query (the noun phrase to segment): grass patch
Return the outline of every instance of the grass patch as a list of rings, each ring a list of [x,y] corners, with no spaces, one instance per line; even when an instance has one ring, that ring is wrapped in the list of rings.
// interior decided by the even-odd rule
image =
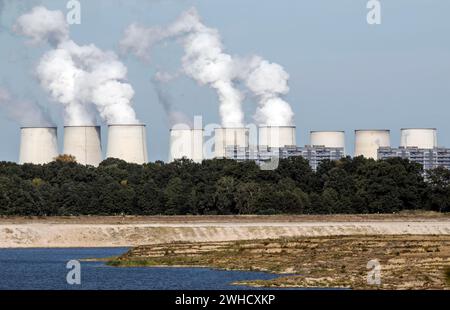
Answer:
[[[106,265],[114,267],[145,267],[156,266],[158,265],[154,262],[150,260],[135,260],[137,261],[129,260],[111,260],[107,262]]]

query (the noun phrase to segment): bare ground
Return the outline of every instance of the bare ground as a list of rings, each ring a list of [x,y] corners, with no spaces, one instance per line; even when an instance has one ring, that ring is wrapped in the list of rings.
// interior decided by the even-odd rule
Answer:
[[[254,223],[277,222],[323,222],[332,221],[336,222],[349,221],[353,222],[376,221],[403,221],[407,220],[416,221],[427,220],[425,221],[440,220],[450,220],[450,214],[442,213],[419,211],[413,211],[394,214],[387,214],[335,215],[270,215],[266,216],[256,215],[243,215],[221,216],[212,215],[192,216],[78,216],[56,217],[13,217],[0,216],[0,224],[125,224],[177,223],[226,223],[230,222],[237,223]]]
[[[382,235],[450,235],[450,215],[431,213],[403,213],[392,215],[344,215],[322,216],[186,216],[164,217],[58,217],[36,218],[0,218],[0,248],[28,248],[35,247],[39,248],[58,247],[126,247],[147,244],[158,244],[176,241],[197,242],[214,242],[259,239],[294,237]]]
[[[274,280],[244,281],[236,284],[267,287],[339,287],[357,289],[449,289],[449,280],[446,275],[450,270],[450,235],[432,236],[385,236],[358,236],[304,237],[226,242],[184,243],[174,243],[136,247],[117,259],[109,263],[114,266],[198,266],[237,270],[254,270],[285,274]],[[381,267],[381,285],[369,285],[367,281],[367,262],[377,259]]]

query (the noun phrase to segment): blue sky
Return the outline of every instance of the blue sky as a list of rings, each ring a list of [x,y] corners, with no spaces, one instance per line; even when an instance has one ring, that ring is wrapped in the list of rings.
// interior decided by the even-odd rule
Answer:
[[[347,134],[347,151],[353,152],[353,130],[368,128],[392,129],[392,145],[399,145],[399,130],[403,127],[438,127],[439,144],[450,147],[450,86],[450,20],[447,15],[450,10],[450,2],[443,0],[406,0],[382,1],[382,24],[374,26],[366,23],[366,0],[197,0],[91,0],[82,2],[82,24],[70,26],[72,39],[80,44],[93,43],[102,49],[117,50],[119,41],[125,28],[134,21],[147,26],[167,24],[176,19],[181,12],[193,6],[197,8],[206,25],[219,29],[228,53],[242,56],[258,54],[283,66],[290,75],[290,92],[285,98],[293,107],[297,129],[297,144],[302,145],[309,143],[309,130],[345,130]],[[63,122],[58,106],[52,102],[33,76],[33,71],[40,58],[50,47],[46,46],[32,47],[25,45],[25,39],[16,35],[9,29],[17,17],[26,12],[36,4],[65,11],[66,0],[6,1],[1,15],[0,48],[0,85],[10,89],[21,98],[37,101],[48,110],[59,127],[61,139]],[[134,106],[140,120],[148,125],[148,140],[150,160],[167,159],[169,123],[152,87],[151,79],[157,70],[175,71],[179,67],[182,51],[178,45],[170,44],[155,50],[150,64],[144,65],[132,56],[123,56],[122,60],[129,69],[128,78],[136,93]],[[186,78],[180,78],[168,86],[176,107],[190,116],[203,115],[204,123],[219,123],[218,101],[213,91]],[[0,160],[17,161],[19,148],[19,124],[9,119],[0,109]],[[245,101],[246,121],[250,123],[257,104],[251,99]],[[106,127],[103,134],[106,141]]]

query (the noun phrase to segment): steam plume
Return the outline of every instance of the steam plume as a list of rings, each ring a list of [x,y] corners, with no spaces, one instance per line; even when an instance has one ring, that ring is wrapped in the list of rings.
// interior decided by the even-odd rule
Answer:
[[[289,90],[288,82],[289,78],[289,74],[279,65],[275,63],[271,63],[255,55],[247,64],[247,68],[244,68],[241,76],[249,90],[258,98],[259,106],[255,115],[256,121],[262,124],[277,126],[292,125],[294,114],[289,103],[282,99],[282,96],[287,94]]]
[[[61,11],[50,11],[44,7],[35,7],[31,12],[21,16],[14,27],[14,31],[30,38],[32,43],[38,43],[47,42],[55,48],[47,52],[42,58],[36,70],[37,76],[42,87],[50,94],[53,99],[63,105],[65,110],[66,125],[91,125],[95,123],[95,117],[91,111],[91,104],[93,104],[104,121],[109,124],[130,124],[139,123],[132,107],[132,100],[134,96],[134,91],[130,84],[126,83],[127,69],[118,59],[114,52],[105,52],[93,45],[80,46],[70,39],[68,25]]]
[[[4,31],[4,30],[8,32],[9,30],[9,26],[7,26],[7,23],[6,18],[3,17],[3,13],[8,10],[14,7],[15,8],[23,9],[27,7],[29,7],[30,3],[34,3],[36,0],[19,1],[15,0],[0,0],[0,32]]]
[[[235,86],[233,80],[235,76],[233,69],[233,60],[231,56],[223,52],[223,47],[220,36],[217,30],[205,26],[201,21],[197,12],[194,8],[183,13],[177,21],[166,28],[155,27],[147,28],[134,24],[131,25],[126,29],[124,37],[121,42],[121,47],[123,51],[133,53],[145,60],[149,60],[149,51],[156,43],[164,40],[181,37],[183,41],[185,54],[182,60],[183,69],[184,73],[192,78],[202,85],[207,85],[216,90],[220,103],[220,112],[223,125],[228,127],[237,126],[243,126],[243,114],[241,104],[243,99],[243,95]]]
[[[60,11],[51,11],[41,6],[39,6],[32,9],[30,12],[23,15],[18,18],[16,23],[13,28],[14,31],[30,38],[31,39],[30,43],[36,44],[38,43],[49,42],[54,45],[69,38],[69,30],[62,12]]]
[[[257,122],[268,125],[291,125],[293,121],[293,112],[290,106],[282,97],[289,92],[288,81],[290,76],[280,65],[269,62],[258,56],[254,56],[249,59],[235,58],[223,52],[224,48],[218,31],[203,24],[198,13],[194,7],[185,12],[173,23],[166,28],[156,27],[146,28],[137,24],[133,24],[128,27],[121,42],[121,47],[124,52],[131,52],[147,62],[150,58],[150,52],[153,46],[161,41],[180,38],[183,42],[185,54],[182,60],[184,73],[203,85],[208,85],[216,90],[220,103],[220,111],[223,127],[243,126],[242,103],[244,96],[235,86],[235,82],[242,81],[258,100],[258,107],[255,117]]]

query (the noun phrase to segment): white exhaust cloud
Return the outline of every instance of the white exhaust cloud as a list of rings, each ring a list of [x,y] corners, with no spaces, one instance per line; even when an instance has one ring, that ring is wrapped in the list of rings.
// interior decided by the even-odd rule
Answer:
[[[181,15],[177,21],[165,28],[155,27],[147,28],[134,24],[131,25],[126,29],[124,37],[121,41],[121,47],[124,52],[130,52],[145,60],[149,60],[151,48],[160,41],[177,38],[181,38],[184,46],[185,55],[183,56],[182,63],[184,73],[202,85],[207,85],[216,90],[220,103],[220,108],[219,108],[223,126],[228,127],[243,127],[244,117],[242,110],[242,105],[243,95],[234,84],[235,73],[233,69],[233,60],[231,56],[224,53],[220,35],[216,29],[209,28],[201,22],[200,17],[195,9],[190,9]]]
[[[135,24],[130,25],[126,30],[120,44],[122,51],[134,54],[144,60],[149,61],[152,47],[159,42],[167,40],[180,39],[183,44],[185,53],[182,59],[183,72],[202,85],[207,85],[216,90],[220,103],[219,109],[223,127],[242,127],[244,122],[244,115],[242,110],[243,94],[236,86],[236,82],[242,82],[254,95],[258,101],[258,108],[254,118],[258,123],[268,125],[292,125],[294,114],[290,106],[282,97],[289,92],[288,81],[290,76],[280,65],[266,61],[257,55],[245,60],[225,54],[219,31],[203,24],[196,9],[192,8],[185,12],[173,23],[167,27],[152,27],[148,28]]]
[[[131,85],[126,82],[127,74],[127,69],[119,60],[115,53],[101,50],[93,44],[81,46],[69,39],[69,27],[65,20],[64,15],[59,11],[50,11],[44,7],[35,7],[32,11],[19,17],[14,28],[16,32],[30,38],[32,44],[47,42],[55,48],[47,52],[42,58],[36,69],[36,73],[42,87],[49,93],[53,100],[63,105],[65,113],[65,125],[95,125],[95,116],[92,112],[92,105],[96,108],[101,118],[108,124],[135,124],[139,123],[132,105],[132,100],[134,96],[134,91]]]
[[[13,28],[14,31],[30,38],[30,43],[35,44],[49,42],[53,45],[68,39],[69,37],[69,31],[64,14],[60,11],[51,11],[42,6],[39,6],[32,9],[30,12],[23,15],[18,18],[16,23]]]
[[[273,126],[288,126],[293,124],[293,120],[294,114],[289,103],[282,99],[282,96],[288,94],[289,90],[289,74],[285,71],[283,67],[275,63],[271,63],[255,55],[252,60],[248,63],[248,67],[244,69],[242,77],[247,87],[258,99],[259,106],[255,115],[256,121],[261,124]]]

